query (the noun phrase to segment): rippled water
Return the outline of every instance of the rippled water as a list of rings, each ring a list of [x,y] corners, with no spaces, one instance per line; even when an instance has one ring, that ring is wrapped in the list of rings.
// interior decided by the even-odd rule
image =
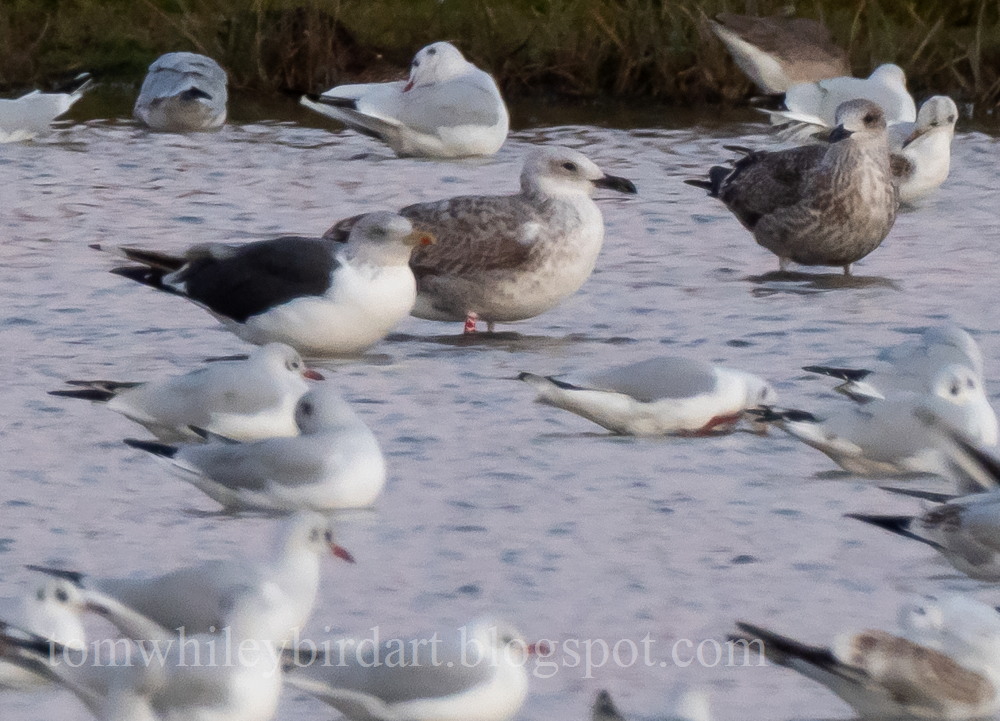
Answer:
[[[640,641],[650,634],[652,666],[607,664],[585,679],[582,668],[561,667],[549,678],[535,678],[520,719],[584,719],[595,690],[607,686],[637,716],[656,717],[675,683],[706,685],[720,720],[848,716],[834,696],[782,668],[676,666],[669,651],[678,640],[722,639],[738,617],[822,642],[851,625],[890,627],[904,591],[972,587],[922,548],[841,518],[846,511],[912,511],[916,506],[842,474],[825,457],[779,434],[690,439],[617,439],[571,414],[533,404],[530,389],[509,379],[522,369],[550,373],[607,366],[660,353],[685,354],[753,370],[773,380],[787,405],[813,408],[836,403],[826,383],[798,370],[812,361],[870,360],[876,348],[949,318],[976,334],[986,353],[989,390],[1000,390],[1000,328],[993,304],[997,279],[996,138],[975,132],[957,135],[952,179],[921,208],[901,215],[884,246],[856,266],[856,282],[762,280],[777,265],[717,202],[681,182],[727,156],[720,143],[761,144],[758,125],[734,123],[620,130],[590,126],[539,127],[516,132],[494,160],[449,163],[395,159],[364,137],[286,122],[235,124],[214,135],[152,135],[127,123],[92,121],[67,127],[35,143],[0,146],[0,271],[3,414],[0,437],[4,484],[0,546],[0,596],[15,595],[31,580],[24,563],[65,564],[103,575],[155,570],[266,547],[269,520],[206,517],[216,506],[145,455],[120,444],[142,430],[106,409],[45,395],[68,378],[148,379],[185,371],[202,359],[246,350],[200,309],[107,273],[113,259],[86,247],[95,242],[179,250],[195,242],[253,240],[287,232],[318,234],[342,216],[463,193],[513,191],[525,150],[539,142],[577,146],[609,172],[634,179],[640,195],[601,197],[608,235],[598,269],[581,291],[558,308],[490,340],[456,338],[461,327],[411,319],[359,361],[331,364],[332,375],[380,438],[391,464],[389,485],[376,510],[345,516],[340,536],[360,562],[353,567],[330,561],[312,630],[361,633],[378,623],[384,635],[459,623],[489,610],[514,619],[530,637]],[[0,699],[2,719],[85,719],[87,713],[66,693]],[[291,721],[332,716],[319,702],[288,692],[278,717]]]

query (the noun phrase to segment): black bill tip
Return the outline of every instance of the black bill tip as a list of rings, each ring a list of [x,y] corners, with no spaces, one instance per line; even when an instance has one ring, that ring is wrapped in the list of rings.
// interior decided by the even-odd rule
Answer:
[[[605,175],[593,182],[596,187],[605,188],[628,194],[637,194],[637,188],[633,182],[625,178],[609,175]]]

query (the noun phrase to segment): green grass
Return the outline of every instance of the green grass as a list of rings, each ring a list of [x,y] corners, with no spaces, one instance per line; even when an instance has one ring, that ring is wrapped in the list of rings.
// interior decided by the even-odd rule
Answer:
[[[340,82],[400,77],[416,49],[439,38],[455,41],[471,60],[494,73],[509,96],[615,97],[693,104],[737,101],[752,90],[705,25],[704,18],[721,11],[776,13],[787,3],[774,0],[735,2],[718,0],[514,0],[505,3],[480,0],[250,0],[5,0],[0,9],[0,88],[21,88],[45,83],[86,69],[105,81],[139,82],[148,64],[162,52],[191,49],[214,57],[228,70],[233,86],[271,92],[324,89]],[[825,20],[838,42],[849,49],[855,74],[864,75],[881,62],[892,61],[904,66],[916,97],[942,92],[986,110],[1000,105],[1000,4],[994,0],[816,0],[797,4],[799,14]]]

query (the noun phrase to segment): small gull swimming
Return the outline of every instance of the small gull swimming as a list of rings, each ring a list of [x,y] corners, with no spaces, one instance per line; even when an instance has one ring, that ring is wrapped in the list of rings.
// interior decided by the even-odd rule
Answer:
[[[958,115],[958,108],[951,98],[939,95],[929,98],[920,108],[915,123],[899,123],[889,127],[889,139],[893,174],[899,184],[900,200],[908,204],[919,200],[938,188],[949,176],[951,157],[951,147]]]
[[[432,236],[414,228],[410,221],[391,212],[374,212],[358,217],[344,243],[328,239],[289,236],[239,245],[212,244],[193,246],[182,257],[128,247],[115,250],[137,264],[111,271],[164,292],[185,297],[206,309],[242,340],[259,345],[283,341],[305,355],[332,356],[357,354],[379,341],[409,315],[416,298],[416,281],[408,263],[414,247],[435,242]]]
[[[821,451],[849,472],[866,476],[886,476],[928,473],[961,480],[953,471],[947,452],[942,446],[939,432],[931,428],[917,415],[931,413],[944,425],[970,438],[980,438],[995,429],[996,415],[984,418],[980,412],[981,387],[973,372],[962,365],[949,365],[936,374],[931,393],[899,392],[884,400],[838,408],[822,418],[806,411],[773,409],[754,413],[763,421],[773,423],[792,436]]]
[[[629,180],[606,174],[583,154],[565,147],[542,147],[531,152],[525,160],[519,194],[491,196],[460,196],[440,201],[420,203],[403,208],[399,213],[438,238],[435,246],[417,249],[410,263],[417,280],[417,298],[412,314],[419,318],[444,321],[466,321],[466,331],[475,330],[476,320],[484,320],[492,331],[495,323],[529,319],[550,309],[580,288],[593,271],[605,237],[602,213],[591,197],[597,187],[634,195],[636,188]],[[325,236],[341,240],[356,223],[358,218],[347,218],[332,226]]]
[[[422,638],[388,640],[376,651],[370,642],[365,646],[338,641],[325,653],[303,659],[301,655],[285,677],[288,685],[308,693],[335,708],[350,721],[508,721],[517,714],[527,696],[529,675],[525,665],[529,654],[547,652],[535,644],[527,643],[519,631],[509,623],[491,618],[479,618],[458,629],[434,632]],[[389,664],[387,654],[394,654],[394,661]]]
[[[168,132],[191,132],[217,129],[225,123],[227,114],[227,79],[225,71],[211,58],[191,52],[172,52],[161,56],[151,64],[142,85],[133,110],[134,116],[151,129]]]
[[[867,100],[844,102],[837,110],[837,127],[831,134],[831,143],[823,146],[809,145],[780,151],[749,151],[731,167],[717,166],[710,169],[709,180],[686,180],[688,184],[707,189],[712,197],[719,198],[761,245],[779,257],[779,268],[784,271],[791,262],[806,265],[841,266],[848,275],[852,264],[875,250],[893,227],[899,203],[898,194],[891,175],[884,114],[878,106]]]
[[[172,631],[182,628],[188,636],[219,631],[230,623],[230,617],[241,597],[268,594],[273,634],[264,638],[278,642],[292,639],[310,617],[319,588],[321,555],[329,553],[353,563],[351,555],[335,542],[330,519],[313,513],[299,513],[283,521],[270,559],[220,559],[207,561],[154,576],[97,578],[75,571],[34,566],[28,566],[33,570],[71,581],[86,592],[95,591],[119,601],[163,628]]]
[[[68,111],[93,84],[89,73],[82,73],[75,78],[68,89],[57,92],[43,92],[36,90],[16,99],[0,98],[0,143],[17,142],[31,139],[49,130],[51,122]]]
[[[294,409],[299,435],[241,443],[208,434],[208,443],[178,446],[127,438],[125,444],[165,459],[180,478],[192,484],[228,510],[283,511],[304,510],[325,511],[369,507],[378,498],[386,482],[385,461],[378,442],[370,430],[330,383],[318,386],[301,397]]]
[[[302,97],[302,104],[359,132],[383,141],[400,156],[422,156],[444,158],[494,155],[506,139],[509,127],[508,112],[495,81],[490,75],[466,60],[455,46],[447,42],[437,42],[420,49],[411,62],[409,80],[384,83],[358,84],[338,86],[318,96]]]
[[[203,437],[191,430],[192,426],[238,441],[251,441],[298,434],[294,411],[299,398],[310,389],[306,379],[323,380],[319,373],[307,367],[294,349],[281,343],[271,343],[254,349],[245,359],[218,359],[190,373],[161,380],[142,383],[95,380],[66,382],[75,389],[50,391],[50,395],[83,399],[105,404],[109,408],[144,426],[163,442],[199,440]]]
[[[538,393],[538,401],[570,411],[616,433],[629,435],[696,434],[733,426],[739,421],[746,409],[770,405],[776,401],[776,392],[766,381],[752,374],[682,357],[657,357],[600,373],[579,384],[525,372],[518,379],[529,383]]]
[[[764,93],[771,95],[783,94],[795,85],[848,75],[850,70],[847,53],[833,42],[829,29],[820,22],[806,18],[773,16],[764,17],[719,13],[709,25],[724,44],[738,66]]]
[[[1000,710],[1000,616],[994,608],[970,598],[950,601],[945,624],[935,629],[912,622],[905,623],[901,636],[877,629],[842,634],[828,647],[810,646],[749,623],[737,622],[738,631],[730,639],[766,656],[773,663],[790,668],[825,686],[851,706],[860,717],[872,719],[926,719],[962,721],[993,716]]]

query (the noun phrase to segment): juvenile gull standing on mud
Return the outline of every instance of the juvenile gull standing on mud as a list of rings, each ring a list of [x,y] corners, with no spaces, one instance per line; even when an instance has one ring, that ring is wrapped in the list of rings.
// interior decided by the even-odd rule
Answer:
[[[721,199],[742,224],[753,233],[757,242],[778,256],[780,270],[786,270],[789,264],[841,266],[850,275],[851,264],[875,250],[886,236],[894,223],[899,202],[897,190],[891,176],[884,114],[876,104],[861,99],[844,103],[837,110],[837,126],[831,134],[831,144],[822,146],[813,145],[777,151],[748,151],[733,167],[717,166],[710,169],[709,180],[687,180],[689,184],[707,189],[711,196]]]
[[[850,74],[847,52],[833,43],[829,29],[820,22],[806,18],[786,17],[761,17],[721,13],[709,25],[727,48],[738,66],[765,94],[774,95],[785,93],[791,86]]]
[[[383,141],[400,156],[457,157],[494,155],[507,137],[509,126],[508,112],[495,81],[490,75],[466,60],[458,49],[448,42],[436,42],[421,49],[413,59],[408,81],[346,85],[335,87],[318,96],[302,97],[302,104],[359,132]]]
[[[655,435],[677,433],[706,433],[718,428],[730,427],[737,423],[746,409],[775,403],[776,396],[774,389],[762,379],[752,374],[682,357],[658,357],[610,370],[594,376],[580,386],[549,377],[522,372],[518,377],[536,389],[539,402],[565,409],[617,433],[631,435]]]
[[[404,207],[399,213],[436,236],[435,247],[418,249],[409,261],[417,280],[417,299],[412,314],[422,319],[466,322],[466,332],[474,332],[477,319],[486,321],[491,332],[495,323],[528,319],[548,310],[579,289],[592,272],[603,243],[604,225],[601,212],[591,197],[596,187],[632,194],[637,191],[632,181],[606,174],[582,153],[561,146],[534,149],[525,160],[519,194],[495,196],[462,196]],[[339,221],[325,235],[341,240],[358,220],[354,217]]]
[[[135,117],[151,129],[172,132],[186,132],[218,129],[225,123],[227,112],[227,79],[225,71],[211,58],[191,52],[166,53],[152,63],[144,80],[133,111]]]

